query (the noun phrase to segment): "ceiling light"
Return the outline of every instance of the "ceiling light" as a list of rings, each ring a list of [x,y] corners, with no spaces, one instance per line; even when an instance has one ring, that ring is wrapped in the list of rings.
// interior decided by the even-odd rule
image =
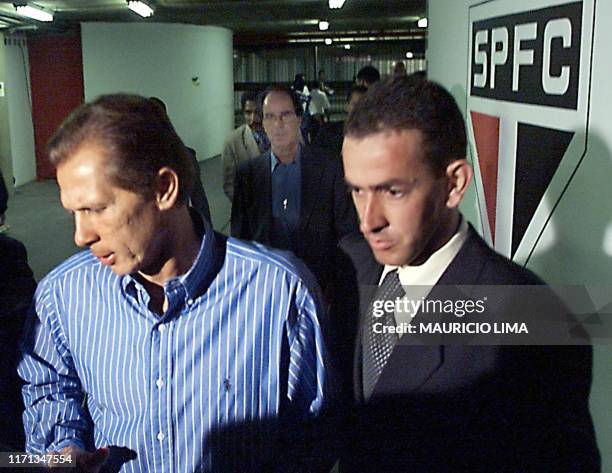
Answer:
[[[414,57],[414,53],[409,51],[410,52],[406,52],[406,58],[411,59]]]
[[[53,14],[37,6],[22,5],[18,4],[14,4],[16,10],[19,14],[44,22],[49,22],[53,21]]]
[[[344,5],[345,1],[346,0],[329,0],[328,3],[330,9],[340,9]]]
[[[344,44],[344,49],[349,50],[351,49],[351,45],[350,44],[346,44],[345,46]]]
[[[318,23],[319,29],[322,31],[324,31],[328,30],[329,26],[329,22],[327,21],[319,21],[319,25]]]
[[[133,11],[139,15],[143,17],[149,17],[153,15],[154,11],[149,5],[140,1],[134,1],[128,0],[128,8]]]
[[[417,23],[417,26],[420,28],[427,28],[428,26],[428,20],[425,16],[424,18],[420,18]]]
[[[326,38],[325,40],[325,44],[327,45],[331,45],[332,43],[332,39],[330,38]]]

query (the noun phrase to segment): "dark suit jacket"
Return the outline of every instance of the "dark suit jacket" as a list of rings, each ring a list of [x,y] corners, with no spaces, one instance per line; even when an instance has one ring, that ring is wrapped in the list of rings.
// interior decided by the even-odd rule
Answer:
[[[325,150],[328,154],[334,158],[340,159],[342,149],[344,134],[343,136],[344,122],[327,122],[322,125],[312,144],[313,147]]]
[[[592,350],[588,346],[412,346],[398,341],[368,403],[363,403],[361,377],[361,336],[353,334],[356,346],[354,388],[358,405],[345,421],[345,440],[339,448],[343,451],[342,471],[495,472],[599,472],[600,464],[588,403],[591,380]],[[443,285],[523,285],[544,284],[534,274],[494,252],[470,226],[468,239],[430,294],[431,299]],[[353,283],[359,286],[361,301],[350,297],[350,285],[346,286],[348,307],[343,324],[358,323],[356,314],[370,303],[363,285],[377,285],[384,268],[375,261],[367,242],[355,234],[340,244],[349,257],[343,270],[348,275],[354,270]]]
[[[4,214],[7,208],[8,197],[8,193],[7,188],[2,174],[0,171],[0,215]]]
[[[21,381],[16,374],[16,367],[18,360],[18,344],[25,319],[33,297],[36,285],[32,272],[27,263],[26,249],[21,242],[0,234],[0,346],[2,350],[0,357],[0,450],[9,448],[20,451],[24,449],[24,435],[21,417],[23,410],[23,404],[21,394]]]
[[[209,204],[207,197],[201,178],[199,162],[198,162],[195,150],[191,148],[187,147],[188,154],[194,170],[194,179],[193,188],[190,196],[191,206],[195,209],[205,218],[210,222],[212,227],[212,222]]]
[[[338,253],[337,245],[341,238],[355,231],[357,227],[356,213],[346,189],[341,162],[303,146],[301,160],[301,205],[296,255],[302,259],[314,274],[322,288],[326,291],[331,283],[334,270],[334,261]],[[272,216],[270,158],[270,151],[257,158],[244,162],[240,165],[236,174],[231,216],[231,234],[235,237],[248,240],[253,240],[269,245]]]

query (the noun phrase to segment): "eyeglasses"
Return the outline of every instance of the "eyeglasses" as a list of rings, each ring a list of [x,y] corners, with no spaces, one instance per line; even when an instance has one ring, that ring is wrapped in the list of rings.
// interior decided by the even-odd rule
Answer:
[[[268,121],[272,121],[277,122],[275,121],[280,120],[282,122],[288,121],[289,120],[296,116],[295,111],[291,110],[292,111],[284,111],[282,112],[278,115],[271,113],[264,113],[263,118],[263,120]]]

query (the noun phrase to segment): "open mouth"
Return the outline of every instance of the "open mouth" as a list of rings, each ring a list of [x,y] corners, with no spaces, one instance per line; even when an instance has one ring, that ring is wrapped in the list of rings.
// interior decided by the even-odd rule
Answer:
[[[114,264],[115,260],[115,255],[114,253],[110,253],[104,256],[97,256],[100,262],[104,265],[110,265]]]
[[[378,251],[384,251],[389,249],[393,246],[392,242],[386,240],[370,239],[369,243],[372,249]]]

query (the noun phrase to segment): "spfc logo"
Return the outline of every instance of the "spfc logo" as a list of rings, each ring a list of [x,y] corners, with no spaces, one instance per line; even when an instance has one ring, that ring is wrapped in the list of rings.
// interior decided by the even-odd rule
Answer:
[[[472,146],[479,209],[485,238],[500,252],[520,262],[527,262],[563,194],[585,154],[587,147],[592,43],[595,0],[572,1],[546,0],[493,0],[470,8],[470,63],[468,69],[468,132]]]

